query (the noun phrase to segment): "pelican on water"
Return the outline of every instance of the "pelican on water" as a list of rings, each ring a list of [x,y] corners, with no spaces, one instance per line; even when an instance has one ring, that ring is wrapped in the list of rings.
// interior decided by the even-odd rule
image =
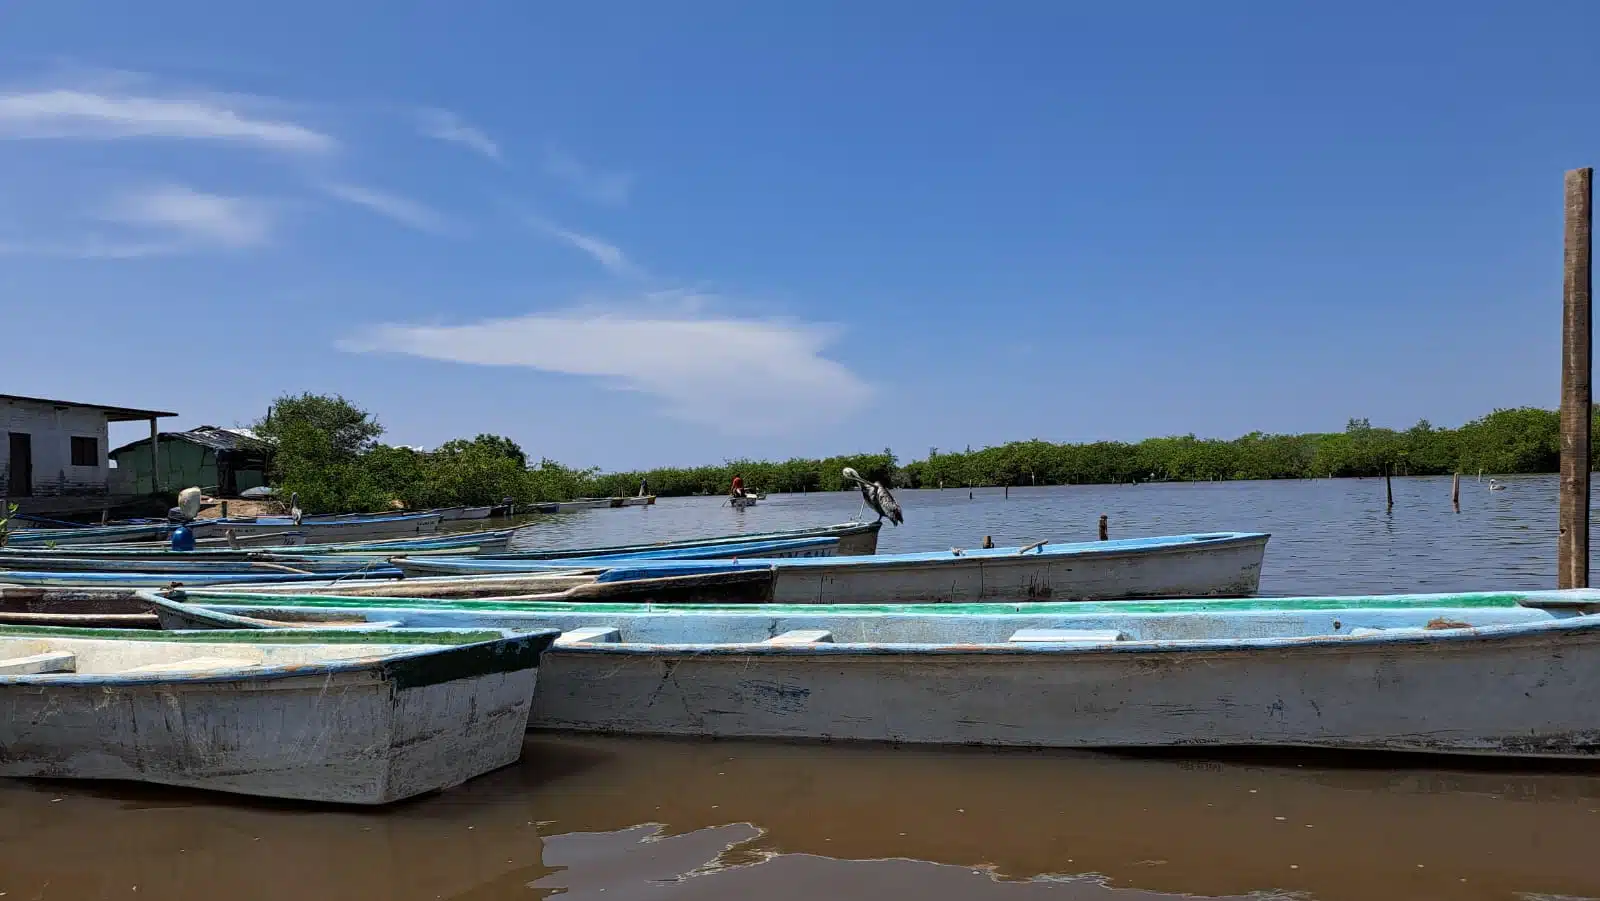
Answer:
[[[1490,478],[1489,490],[1492,491],[1505,490],[1506,486],[1499,483],[1496,479]]]
[[[846,466],[842,471],[845,479],[854,483],[860,488],[865,504],[877,513],[880,521],[886,517],[897,526],[903,523],[903,515],[900,507],[886,487],[878,482],[869,482],[860,476],[856,470]]]

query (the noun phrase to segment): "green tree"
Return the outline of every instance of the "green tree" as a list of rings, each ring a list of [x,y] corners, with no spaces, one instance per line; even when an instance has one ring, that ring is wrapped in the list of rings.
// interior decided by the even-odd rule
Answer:
[[[340,395],[322,395],[309,393],[298,395],[284,395],[275,400],[265,416],[254,425],[254,431],[264,439],[281,444],[284,435],[297,425],[303,425],[326,436],[331,453],[343,457],[352,457],[371,449],[385,429],[369,414]]]

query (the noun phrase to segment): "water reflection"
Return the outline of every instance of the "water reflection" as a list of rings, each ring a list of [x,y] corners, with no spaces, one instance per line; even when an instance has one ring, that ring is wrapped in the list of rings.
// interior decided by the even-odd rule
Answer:
[[[1443,768],[1431,759],[1413,767],[1338,766],[1324,760],[1194,760],[1063,753],[948,751],[879,747],[542,737],[529,739],[523,763],[438,795],[383,811],[344,811],[127,785],[0,782],[0,889],[9,898],[90,899],[141,896],[182,901],[298,897],[351,899],[526,898],[555,893],[604,898],[1009,897],[1125,898],[1164,895],[1235,897],[1293,893],[1318,899],[1600,897],[1600,872],[1588,849],[1600,821],[1600,775],[1588,772]]]

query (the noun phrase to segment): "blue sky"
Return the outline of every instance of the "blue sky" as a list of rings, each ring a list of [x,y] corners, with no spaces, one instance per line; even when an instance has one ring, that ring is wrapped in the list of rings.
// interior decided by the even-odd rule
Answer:
[[[1600,6],[1588,3],[1099,4],[926,2],[483,4],[92,2],[55,1],[0,8],[0,391],[181,410],[180,425],[248,423],[280,392],[341,392],[375,412],[397,443],[428,445],[485,430],[511,435],[535,455],[612,468],[894,448],[901,456],[1036,437],[1061,441],[1337,429],[1352,415],[1403,428],[1422,416],[1451,426],[1494,407],[1557,402],[1563,170],[1600,161]]]

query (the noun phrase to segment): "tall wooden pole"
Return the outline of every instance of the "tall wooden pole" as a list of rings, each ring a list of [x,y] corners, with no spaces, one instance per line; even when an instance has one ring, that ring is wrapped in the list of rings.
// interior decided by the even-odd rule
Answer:
[[[1563,354],[1561,388],[1561,454],[1558,562],[1558,587],[1563,589],[1589,586],[1590,458],[1592,403],[1592,189],[1593,168],[1569,170],[1565,175],[1565,240]]]

